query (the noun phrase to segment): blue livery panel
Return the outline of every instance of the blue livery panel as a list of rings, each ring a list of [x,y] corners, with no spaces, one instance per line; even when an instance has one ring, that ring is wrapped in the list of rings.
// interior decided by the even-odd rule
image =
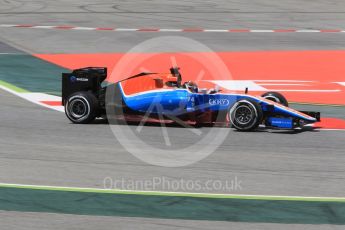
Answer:
[[[220,93],[212,94],[192,93],[186,89],[168,89],[154,90],[131,95],[125,95],[120,83],[120,87],[124,102],[127,106],[133,110],[141,112],[159,113],[176,116],[188,113],[196,112],[219,111],[228,111],[238,100],[249,99],[257,101],[261,106],[263,112],[268,112],[274,114],[278,114],[289,118],[279,118],[271,117],[267,120],[271,126],[282,128],[293,128],[293,123],[292,118],[302,119],[308,122],[316,122],[315,118],[308,116],[290,108],[268,102],[260,98],[244,94],[224,94]]]
[[[266,125],[279,128],[286,129],[292,129],[294,127],[293,120],[292,118],[282,118],[270,117],[267,119],[267,123]]]

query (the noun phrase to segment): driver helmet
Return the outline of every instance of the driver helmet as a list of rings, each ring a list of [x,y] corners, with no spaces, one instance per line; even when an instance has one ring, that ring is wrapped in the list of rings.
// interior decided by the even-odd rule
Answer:
[[[187,89],[194,93],[197,93],[198,91],[198,87],[196,83],[192,81],[189,81],[184,84]]]

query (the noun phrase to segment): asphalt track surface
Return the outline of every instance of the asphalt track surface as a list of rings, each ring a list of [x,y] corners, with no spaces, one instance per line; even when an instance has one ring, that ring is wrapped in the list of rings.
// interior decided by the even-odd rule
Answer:
[[[102,27],[139,28],[197,28],[220,29],[224,28],[255,29],[288,29],[292,28],[303,29],[343,29],[345,18],[344,2],[340,0],[330,1],[305,1],[291,0],[273,3],[269,0],[259,1],[202,1],[197,3],[192,1],[180,1],[176,2],[164,1],[146,1],[139,4],[135,1],[116,3],[109,1],[98,3],[91,1],[40,1],[18,1],[2,2],[0,12],[0,23],[5,24],[74,25],[79,26]],[[18,30],[17,28],[0,28],[0,38],[31,53],[86,53],[123,52],[128,50],[141,41],[161,35],[154,33],[143,33],[137,34],[130,32],[113,33],[105,31],[92,32],[88,31],[57,31],[35,30],[34,32],[29,29]],[[248,50],[322,50],[341,49],[345,47],[343,37],[336,34],[320,34],[316,33],[300,34],[279,33],[274,35],[268,34],[232,34],[186,33],[182,35],[198,40],[215,51]],[[177,34],[163,33],[164,36]],[[159,51],[164,51],[162,47]]]
[[[106,230],[121,229],[137,229],[141,230],[146,229],[165,229],[169,230],[182,229],[193,229],[197,230],[216,229],[230,229],[235,228],[241,230],[251,229],[266,230],[284,229],[329,230],[337,230],[343,229],[343,226],[311,225],[290,224],[285,226],[278,224],[246,223],[235,223],[216,221],[209,222],[207,221],[173,220],[163,219],[116,217],[100,217],[90,216],[68,215],[45,213],[19,212],[4,212],[0,211],[3,229],[12,229],[15,225],[17,230],[28,229],[44,229],[51,230],[56,229],[60,230],[69,229],[102,229]]]
[[[342,196],[344,188],[343,168],[344,162],[343,150],[339,147],[344,141],[344,137],[341,132],[324,131],[320,132],[307,132],[296,134],[262,133],[238,133],[232,132],[224,143],[216,152],[206,159],[196,164],[181,168],[168,168],[148,165],[138,160],[124,150],[116,141],[107,124],[84,125],[80,126],[67,123],[64,114],[52,111],[30,104],[8,93],[1,92],[1,112],[3,119],[3,124],[1,130],[1,179],[2,183],[36,184],[102,188],[104,177],[110,177],[114,179],[137,180],[149,180],[155,177],[164,177],[168,180],[180,179],[189,180],[231,180],[237,177],[241,182],[241,189],[230,193],[277,195],[330,196]],[[154,139],[159,138],[158,127],[145,127],[143,132]],[[11,214],[25,219],[28,214],[21,214],[16,212],[4,213],[6,220],[11,224]],[[33,227],[50,220],[55,215],[37,214],[49,217],[39,222],[30,222]],[[180,133],[181,128],[172,128],[171,137],[177,137]],[[217,221],[214,226],[232,226]],[[152,220],[154,224],[159,224],[161,220]],[[243,144],[244,140],[250,140],[250,144]],[[228,191],[202,191],[206,192],[230,192]],[[141,218],[128,221],[140,222]],[[197,225],[198,221],[190,221]],[[157,190],[163,190],[157,186]]]
[[[70,124],[63,114],[34,105],[1,90],[0,95],[0,112],[1,116],[0,143],[0,182],[7,183],[48,185],[102,188],[105,177],[141,180],[149,180],[155,177],[165,177],[170,179],[201,180],[227,180],[237,178],[242,181],[242,189],[230,193],[275,195],[322,196],[344,197],[344,166],[345,162],[344,147],[345,136],[343,131],[320,131],[296,133],[276,132],[244,133],[230,132],[225,142],[209,157],[195,164],[180,168],[168,168],[149,165],[137,159],[126,151],[116,140],[107,124],[79,125]],[[269,29],[276,28],[341,28],[345,23],[345,4],[341,1],[317,1],[310,2],[290,1],[278,2],[266,1],[212,2],[196,3],[184,2],[164,3],[160,1],[141,3],[122,2],[115,6],[110,1],[95,5],[84,1],[36,1],[32,2],[8,1],[0,1],[0,23],[5,24],[27,23],[38,24],[74,24],[81,26],[161,27],[199,27],[215,29],[220,27]],[[2,229],[35,229],[39,228],[52,229],[134,229],[228,229],[232,227],[239,229],[289,229],[293,228],[314,229],[336,229],[341,227],[333,226],[262,224],[177,220],[113,217],[99,217],[40,213],[0,212]],[[123,52],[140,42],[160,34],[144,33],[137,34],[128,32],[118,33],[75,31],[18,30],[14,28],[0,28],[0,53],[15,53],[23,51],[31,53],[72,53]],[[312,34],[182,34],[197,40],[218,51],[247,50],[329,50],[344,49],[345,41],[343,35],[329,34]],[[181,128],[170,128],[171,137],[183,145],[188,145],[192,139],[181,137]],[[144,133],[154,141],[158,136],[159,127],[144,127]],[[10,48],[5,43],[17,48]]]

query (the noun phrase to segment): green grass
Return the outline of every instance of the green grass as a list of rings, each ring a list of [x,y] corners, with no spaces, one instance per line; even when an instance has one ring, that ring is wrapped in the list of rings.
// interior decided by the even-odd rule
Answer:
[[[184,194],[180,193],[145,192],[136,192],[112,190],[31,186],[9,185],[0,185],[0,210],[32,212],[43,212],[84,215],[137,217],[154,218],[180,219],[241,222],[264,223],[303,224],[328,224],[345,225],[345,204],[344,199],[328,199],[285,197],[277,197],[222,195],[197,194],[191,193]]]
[[[21,92],[25,91],[36,92],[49,93],[55,95],[60,95],[61,89],[61,72],[69,71],[53,64],[37,58],[27,54],[18,54],[12,55],[2,54],[0,57],[0,76],[1,84],[5,86],[18,92],[17,89]]]

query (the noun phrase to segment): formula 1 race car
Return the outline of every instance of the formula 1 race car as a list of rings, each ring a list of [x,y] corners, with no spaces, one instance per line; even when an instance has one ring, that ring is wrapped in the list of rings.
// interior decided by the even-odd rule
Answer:
[[[151,118],[163,118],[172,121],[194,122],[195,125],[212,124],[219,122],[223,122],[240,131],[246,131],[255,130],[260,124],[271,128],[292,129],[320,121],[320,112],[297,111],[288,107],[288,101],[278,92],[268,92],[260,96],[250,96],[247,88],[243,94],[227,93],[221,93],[219,88],[205,89],[198,88],[197,84],[191,81],[182,83],[182,78],[178,67],[170,67],[170,73],[141,73],[124,79],[115,83],[102,84],[107,76],[107,69],[102,67],[88,67],[75,70],[71,73],[64,73],[62,77],[62,101],[67,117],[74,123],[90,123],[96,118],[111,114],[120,115],[125,119],[127,115],[147,116]]]

